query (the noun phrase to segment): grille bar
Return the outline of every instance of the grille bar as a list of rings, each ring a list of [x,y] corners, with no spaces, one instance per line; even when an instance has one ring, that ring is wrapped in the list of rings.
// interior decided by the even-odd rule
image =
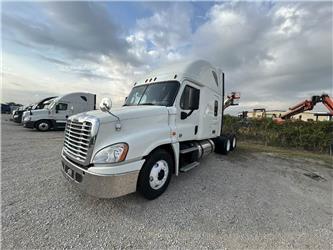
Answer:
[[[65,138],[65,140],[69,140],[68,141],[73,143],[77,143],[77,141],[72,139],[69,135],[68,137]],[[81,144],[84,145],[89,146],[89,143],[84,141],[80,141]]]
[[[87,151],[87,149],[88,148],[77,145],[74,144],[69,142],[65,139],[65,142],[68,146],[69,147],[73,150],[76,150],[81,153],[86,155]]]
[[[66,135],[67,135],[76,139],[76,140],[89,142],[89,139],[87,138],[80,137],[81,135],[77,133],[75,134],[71,133],[73,132],[66,131]]]
[[[67,155],[76,159],[84,163],[87,157],[89,149],[89,145],[91,137],[91,135],[92,123],[86,121],[84,122],[79,122],[68,120],[66,126],[65,132],[64,149]]]

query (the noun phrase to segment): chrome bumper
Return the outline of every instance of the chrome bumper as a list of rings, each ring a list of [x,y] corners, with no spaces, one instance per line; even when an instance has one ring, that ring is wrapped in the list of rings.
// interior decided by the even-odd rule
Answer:
[[[101,198],[113,198],[125,195],[136,191],[138,175],[139,175],[139,170],[120,174],[104,175],[91,172],[76,165],[67,159],[62,154],[62,172],[65,178],[70,181],[73,185],[77,187],[81,190],[93,196]]]

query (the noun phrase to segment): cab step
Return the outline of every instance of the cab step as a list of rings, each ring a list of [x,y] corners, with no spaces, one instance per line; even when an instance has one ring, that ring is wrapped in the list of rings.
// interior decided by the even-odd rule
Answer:
[[[194,147],[193,147],[182,149],[180,150],[180,154],[185,154],[191,152],[192,152],[198,149],[196,146]]]
[[[193,162],[180,168],[180,172],[186,172],[198,166],[199,164],[200,163],[196,161],[194,162]]]

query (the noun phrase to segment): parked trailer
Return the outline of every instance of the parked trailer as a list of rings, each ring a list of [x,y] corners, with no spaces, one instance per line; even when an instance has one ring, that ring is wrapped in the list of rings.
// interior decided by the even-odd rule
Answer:
[[[74,185],[91,195],[99,197],[112,198],[138,191],[147,199],[154,199],[165,191],[173,174],[177,176],[198,166],[201,159],[214,151],[226,153],[236,147],[236,139],[234,135],[228,136],[222,134],[224,91],[224,73],[207,62],[203,60],[177,64],[162,68],[149,74],[139,81],[135,83],[123,107],[111,110],[111,99],[103,99],[98,110],[79,114],[69,117],[65,132],[65,138],[62,153],[62,171],[64,176]]]
[[[93,110],[96,108],[96,95],[90,93],[76,92],[57,97],[52,100],[44,109],[34,110],[25,111],[23,115],[23,123],[24,127],[29,128],[35,128],[41,131],[47,131],[51,129],[64,129],[65,127],[67,118],[72,115]]]
[[[9,104],[5,104],[1,103],[1,114],[10,114],[11,112],[11,108]]]

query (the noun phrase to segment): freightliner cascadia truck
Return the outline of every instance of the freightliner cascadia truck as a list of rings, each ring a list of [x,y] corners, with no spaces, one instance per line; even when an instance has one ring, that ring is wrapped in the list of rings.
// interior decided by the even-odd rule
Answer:
[[[88,111],[94,110],[96,106],[96,96],[95,94],[80,92],[74,92],[76,93],[71,93],[52,99],[50,103],[42,109],[25,111],[23,114],[23,126],[27,128],[35,128],[40,131],[47,131],[51,129],[65,129],[66,121],[68,117],[76,114]]]
[[[49,97],[45,98],[38,102],[34,104],[26,106],[27,107],[21,107],[17,109],[12,112],[12,120],[17,123],[21,123],[22,121],[23,113],[26,111],[31,110],[35,110],[42,109],[50,103],[52,99],[56,98],[56,96],[52,96],[54,97]]]
[[[165,191],[173,175],[177,176],[198,166],[201,159],[213,152],[226,153],[236,147],[236,138],[232,135],[226,136],[222,134],[224,91],[224,73],[206,61],[201,60],[192,62],[176,64],[156,70],[135,83],[123,107],[111,109],[111,100],[107,98],[102,99],[99,110],[92,111],[71,116],[67,121],[63,149],[61,154],[63,175],[74,185],[90,195],[103,198],[112,198],[138,191],[147,199],[154,199]]]

